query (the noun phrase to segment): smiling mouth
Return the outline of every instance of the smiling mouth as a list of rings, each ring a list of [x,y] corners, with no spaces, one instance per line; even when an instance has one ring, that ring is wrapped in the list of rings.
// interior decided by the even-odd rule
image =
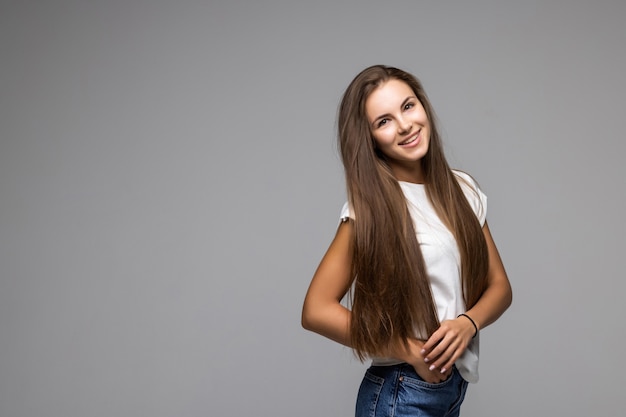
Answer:
[[[399,145],[406,145],[410,144],[414,142],[419,138],[421,130],[415,134],[415,135],[408,138],[404,141],[399,143]]]

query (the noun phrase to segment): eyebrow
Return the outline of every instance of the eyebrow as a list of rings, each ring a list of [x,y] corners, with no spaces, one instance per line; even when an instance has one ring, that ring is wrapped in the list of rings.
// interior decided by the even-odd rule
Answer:
[[[373,125],[377,124],[375,123],[380,120],[391,116],[390,112],[377,117],[373,120],[371,124]],[[417,97],[413,95],[411,96],[409,96],[403,100],[400,107],[402,108],[403,107],[412,99],[416,99],[417,101]]]

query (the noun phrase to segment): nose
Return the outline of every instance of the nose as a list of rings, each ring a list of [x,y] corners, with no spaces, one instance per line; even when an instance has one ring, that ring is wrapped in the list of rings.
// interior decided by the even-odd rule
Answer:
[[[411,121],[406,119],[399,119],[398,122],[398,132],[402,134],[410,132],[412,125]]]

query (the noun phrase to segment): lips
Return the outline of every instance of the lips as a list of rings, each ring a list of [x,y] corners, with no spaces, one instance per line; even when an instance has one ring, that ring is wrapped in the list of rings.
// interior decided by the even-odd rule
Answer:
[[[398,145],[402,146],[409,145],[413,143],[419,139],[420,135],[421,129],[413,135],[398,144]]]

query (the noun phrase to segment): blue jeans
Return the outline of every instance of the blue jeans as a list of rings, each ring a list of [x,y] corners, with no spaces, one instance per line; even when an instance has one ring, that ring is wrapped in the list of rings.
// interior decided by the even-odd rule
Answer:
[[[455,367],[449,378],[443,382],[435,384],[427,383],[417,374],[412,366],[407,364],[400,364],[391,366],[372,366],[367,370],[359,389],[356,407],[356,417],[406,417],[410,416],[429,417],[458,417],[468,384],[460,375]]]

